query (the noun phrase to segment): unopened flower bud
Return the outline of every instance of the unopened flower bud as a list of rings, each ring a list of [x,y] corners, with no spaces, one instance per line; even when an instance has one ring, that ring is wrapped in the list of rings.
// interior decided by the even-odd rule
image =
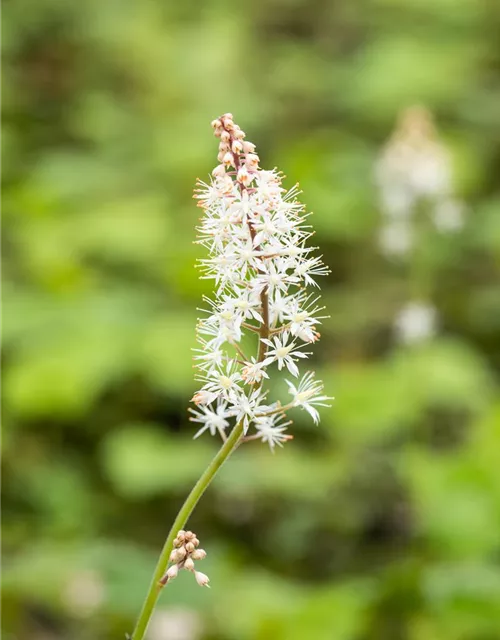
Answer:
[[[194,394],[191,400],[193,402],[197,405],[204,405],[212,402],[214,398],[213,394],[205,390],[201,390]],[[177,544],[183,544],[181,542]]]
[[[178,574],[178,564],[174,564],[167,570],[166,575],[168,580],[171,580],[176,578]]]
[[[238,140],[234,140],[232,144],[232,151],[237,154],[241,153],[243,149],[243,147],[242,143]]]
[[[191,553],[195,551],[195,546],[192,542],[188,542],[187,544],[186,542],[185,548],[188,553]]]
[[[250,183],[252,179],[245,165],[242,165],[238,171],[237,177],[237,181],[246,186]]]
[[[212,174],[215,177],[223,177],[225,174],[225,168],[223,164],[221,164],[219,165],[213,169]]]
[[[222,127],[222,123],[220,119],[216,119],[211,122],[212,129],[213,127],[215,130],[220,128]]]
[[[259,158],[257,155],[253,154],[248,154],[245,159],[245,163],[248,169],[253,170],[259,169],[258,168],[259,162]]]
[[[190,541],[196,546],[194,547],[198,547],[199,545],[199,541],[197,537],[196,536]]]
[[[195,536],[195,534],[191,531],[186,531],[184,535],[185,541],[188,542],[192,540]]]
[[[227,142],[221,141],[219,145],[219,151],[223,153],[230,151],[230,146]]]
[[[179,562],[183,560],[186,556],[187,552],[184,546],[182,546],[175,550],[175,553],[176,557],[175,562]]]
[[[195,578],[199,586],[209,586],[209,579],[207,575],[201,572],[197,571],[194,572]]]
[[[244,153],[248,154],[249,153],[253,153],[255,150],[256,146],[252,143],[248,141],[245,141],[241,144],[243,144],[243,149]]]
[[[231,137],[230,133],[229,132],[224,130],[221,134],[221,141],[225,142],[223,143],[227,143],[230,141]]]
[[[235,125],[235,129],[232,136],[238,140],[244,140],[242,139],[246,136],[245,132]]]
[[[222,161],[226,166],[233,165],[234,161],[233,155],[231,152],[227,152],[223,157],[223,159]]]
[[[203,549],[198,549],[193,552],[192,551],[191,558],[194,560],[201,560],[205,558],[206,556],[206,551]]]
[[[185,569],[189,571],[192,571],[194,568],[194,562],[191,557],[188,557],[185,561],[183,567]]]

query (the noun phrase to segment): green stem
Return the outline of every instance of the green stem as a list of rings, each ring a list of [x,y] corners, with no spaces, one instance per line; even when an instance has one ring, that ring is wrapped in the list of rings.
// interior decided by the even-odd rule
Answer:
[[[175,520],[169,533],[159,558],[149,589],[132,636],[130,640],[143,640],[160,593],[163,587],[159,582],[165,573],[169,562],[169,557],[173,547],[173,543],[178,531],[184,527],[193,510],[219,469],[239,444],[243,433],[243,423],[241,422],[234,427],[229,436],[197,482],[186,499]]]

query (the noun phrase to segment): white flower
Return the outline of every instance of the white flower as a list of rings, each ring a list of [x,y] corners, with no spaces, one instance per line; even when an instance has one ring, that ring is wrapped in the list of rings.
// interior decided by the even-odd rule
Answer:
[[[234,362],[229,362],[226,367],[226,369],[215,369],[207,372],[206,376],[201,378],[202,380],[207,379],[206,383],[201,390],[214,395],[214,399],[217,397],[221,397],[229,401],[233,399],[234,395],[241,390],[237,383],[242,380],[240,372],[234,370]],[[208,401],[212,402],[213,400]]]
[[[380,230],[379,239],[379,245],[382,252],[388,257],[397,256],[403,256],[411,250],[413,241],[413,232],[410,224],[405,220],[396,220],[385,223]]]
[[[231,294],[223,294],[222,297],[221,306],[224,310],[233,309],[241,316],[242,320],[249,319],[253,319],[260,323],[264,322],[260,312],[260,308],[261,302],[259,296],[254,291],[237,286],[234,286]]]
[[[196,364],[200,369],[205,370],[212,369],[216,367],[221,367],[225,358],[225,352],[221,349],[206,341],[201,338],[199,340],[202,347],[201,349],[193,349],[193,351],[199,355],[192,356],[195,361],[200,361]]]
[[[319,414],[313,405],[328,407],[332,406],[324,402],[334,399],[322,394],[323,388],[323,383],[314,379],[314,373],[308,372],[302,378],[297,387],[287,379],[286,382],[289,387],[289,393],[293,395],[292,406],[301,407],[307,411],[311,416],[316,425],[319,421]]]
[[[318,286],[318,285],[312,276],[326,276],[331,272],[321,261],[318,257],[299,262],[295,269],[295,275],[304,280],[307,285]]]
[[[324,307],[314,307],[315,303],[318,301],[319,297],[313,299],[309,296],[304,299],[301,297],[297,297],[289,302],[283,314],[285,320],[289,320],[289,328],[291,335],[299,338],[305,342],[314,342],[319,338],[319,334],[316,330],[316,325],[321,324],[321,320],[326,316],[317,316],[316,314],[324,309]]]
[[[224,343],[230,343],[239,342],[241,339],[241,330],[238,323],[232,323],[220,322],[220,317],[214,316],[201,321],[200,322],[198,328],[198,333],[201,335],[211,336],[211,340],[207,341],[200,337],[200,342],[202,342],[206,345],[206,349],[214,349],[219,350]]]
[[[246,433],[251,422],[254,421],[256,414],[261,412],[264,408],[261,404],[266,394],[261,388],[256,388],[247,396],[245,392],[241,392],[237,395],[233,395],[233,400],[230,409],[231,415],[235,417],[237,422],[243,422],[244,432]]]
[[[435,334],[437,327],[437,312],[435,308],[424,303],[418,302],[411,302],[398,313],[395,322],[395,328],[397,336],[402,342],[410,344],[422,341],[431,337]]]
[[[413,107],[404,111],[397,128],[377,161],[375,169],[375,179],[378,187],[382,212],[385,218],[379,239],[379,245],[383,253],[389,256],[397,255],[402,256],[409,252],[414,240],[412,227],[415,219],[422,211],[428,213],[437,229],[442,232],[451,232],[460,229],[463,225],[464,206],[452,198],[452,168],[450,156],[445,146],[439,141],[431,114],[423,107]]]
[[[413,107],[403,112],[401,120],[395,133],[383,151],[376,165],[376,180],[381,191],[382,199],[387,214],[392,216],[407,215],[419,198],[432,198],[448,195],[451,188],[451,165],[449,155],[444,146],[438,141],[431,115],[425,108]]]
[[[269,261],[263,266],[265,273],[258,275],[254,281],[254,289],[259,292],[267,288],[271,293],[276,289],[286,292],[292,284],[298,284],[300,280],[296,275],[287,273],[290,267],[287,259],[277,258],[273,261]]]
[[[284,322],[287,315],[290,311],[291,307],[297,299],[301,299],[301,294],[296,294],[288,296],[284,295],[277,289],[273,294],[269,296],[270,319],[272,327]]]
[[[202,428],[195,434],[194,438],[196,438],[207,430],[213,435],[217,433],[223,435],[230,423],[226,418],[232,415],[227,410],[227,403],[218,401],[215,410],[207,406],[202,406],[200,412],[193,409],[188,410],[194,415],[190,419],[190,421],[202,424]]]
[[[198,640],[201,636],[201,631],[203,627],[200,615],[191,608],[187,607],[183,608],[170,606],[165,609],[157,609],[148,629],[147,640]]]
[[[250,362],[246,362],[241,374],[243,379],[247,384],[252,384],[258,383],[264,378],[270,378],[266,372],[264,367],[266,366],[264,362],[258,362],[253,356]]]
[[[272,348],[266,354],[266,358],[264,362],[267,365],[277,361],[279,370],[286,366],[290,373],[296,377],[300,374],[295,361],[298,358],[308,358],[307,354],[300,351],[300,347],[293,341],[289,343],[290,335],[288,331],[284,331],[281,336],[276,336],[270,340],[268,339],[261,339],[265,344]]]
[[[443,233],[450,232],[454,232],[459,230],[464,226],[465,207],[462,202],[455,200],[448,199],[436,205],[433,217],[434,223],[437,229]]]
[[[257,436],[262,442],[267,443],[273,452],[276,445],[282,447],[283,443],[293,438],[294,437],[285,433],[287,426],[291,424],[291,421],[281,422],[284,418],[283,414],[276,414],[271,416],[257,417],[254,421]]]

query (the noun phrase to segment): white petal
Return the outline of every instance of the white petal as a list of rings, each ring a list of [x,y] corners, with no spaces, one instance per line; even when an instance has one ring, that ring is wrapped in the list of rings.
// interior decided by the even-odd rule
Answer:
[[[286,363],[287,368],[288,370],[293,376],[298,377],[299,373],[299,370],[296,364],[289,358],[287,358]]]

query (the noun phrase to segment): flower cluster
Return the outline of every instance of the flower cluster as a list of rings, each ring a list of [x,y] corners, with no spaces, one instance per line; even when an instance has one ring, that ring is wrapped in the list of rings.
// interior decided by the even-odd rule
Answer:
[[[174,540],[173,549],[170,555],[170,562],[172,563],[159,583],[163,586],[177,577],[179,570],[184,569],[193,573],[197,582],[201,586],[208,586],[209,580],[208,576],[201,572],[195,570],[195,560],[203,560],[206,556],[206,552],[199,548],[199,540],[193,532],[180,530]]]
[[[220,140],[217,166],[209,183],[199,182],[195,196],[204,212],[198,231],[198,242],[208,251],[208,257],[199,261],[203,278],[213,279],[215,286],[215,299],[206,298],[204,313],[198,324],[198,348],[194,357],[201,386],[192,399],[198,408],[191,410],[191,420],[202,425],[195,437],[206,431],[223,439],[232,424],[242,421],[247,439],[260,439],[272,448],[291,438],[286,432],[285,412],[292,407],[303,406],[318,421],[319,417],[314,405],[325,405],[322,383],[313,381],[312,374],[306,373],[297,386],[289,382],[292,399],[289,403],[268,402],[264,384],[273,368],[286,369],[291,376],[299,378],[299,364],[308,357],[307,346],[319,340],[318,326],[323,318],[318,296],[307,292],[307,286],[318,288],[316,278],[329,273],[320,258],[312,255],[315,248],[305,245],[313,234],[302,205],[296,198],[299,192],[295,186],[287,192],[283,187],[281,173],[261,169],[255,147],[228,113],[212,122],[215,135]],[[246,355],[253,338],[257,348],[256,355]]]
[[[452,197],[452,170],[450,158],[446,148],[438,141],[431,114],[424,107],[413,107],[404,111],[396,131],[383,150],[375,168],[375,177],[380,194],[381,208],[384,215],[384,221],[380,234],[379,241],[382,252],[389,256],[403,256],[409,253],[414,242],[413,225],[412,220],[422,206],[429,211],[433,224],[442,233],[457,231],[463,226],[464,204]]]

